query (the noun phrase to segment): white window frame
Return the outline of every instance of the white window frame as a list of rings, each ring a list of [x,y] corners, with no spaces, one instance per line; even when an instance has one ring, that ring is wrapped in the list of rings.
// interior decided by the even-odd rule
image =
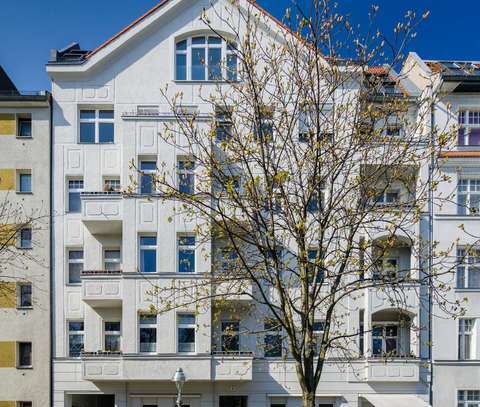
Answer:
[[[143,273],[154,273],[158,272],[158,235],[156,234],[145,234],[141,233],[143,234],[139,234],[138,239],[139,249],[138,256],[139,254],[138,263],[138,267],[140,272]],[[156,254],[155,272],[143,272],[141,269],[141,258],[142,250],[154,250]],[[142,245],[141,242],[141,238],[143,237],[153,237],[157,240],[155,245]]]
[[[77,264],[81,263],[84,267],[85,255],[85,253],[83,249],[84,248],[71,248],[67,249],[67,259],[66,257],[67,263],[67,270],[66,277],[68,286],[69,285],[78,285],[82,283],[80,283],[70,282],[70,265],[73,264]],[[80,259],[70,259],[70,252],[82,252],[82,258]],[[83,266],[82,268],[82,272],[84,270]]]
[[[397,279],[399,276],[400,266],[399,268],[400,262],[400,258],[393,256],[383,256],[377,260],[379,264],[381,261],[381,268],[382,269],[378,270],[378,266],[376,263],[373,272],[373,276],[372,276],[374,280],[389,279]],[[391,262],[395,262],[395,267],[391,269],[389,266]]]
[[[120,179],[115,177],[105,177],[103,181],[103,191],[105,192],[120,192],[121,188]],[[111,191],[108,189],[111,187],[111,183],[115,184]]]
[[[104,270],[107,271],[120,271],[122,267],[122,258],[121,249],[119,248],[105,248],[103,251],[103,256]],[[118,258],[108,258],[107,260],[106,253],[107,252],[117,252],[117,250],[119,254]],[[117,264],[119,265],[118,269],[113,269],[109,270],[107,267],[107,264]]]
[[[77,193],[81,196],[81,193],[84,192],[84,182],[83,178],[75,178],[73,179],[67,179],[67,204],[68,208],[66,208],[66,212],[73,213],[81,213],[81,206],[82,206],[81,201],[81,197],[78,199],[80,199],[80,208],[79,212],[71,212],[70,206],[70,193]],[[78,187],[78,184],[73,184],[74,183],[78,183],[81,182],[82,184],[82,188]],[[70,187],[71,183],[76,186],[75,187],[74,189]]]
[[[195,193],[196,185],[195,169],[196,167],[195,160],[189,157],[178,157],[177,162],[177,184],[180,191],[180,184],[181,176],[192,176],[192,185],[188,185],[193,187],[191,193]],[[182,169],[180,163],[183,163]],[[189,164],[186,167],[185,164]]]
[[[480,390],[478,389],[470,389],[466,390],[462,389],[461,390],[457,390],[457,403],[458,407],[477,407],[480,403]]]
[[[478,273],[480,274],[480,248],[472,248],[458,247],[457,252],[456,289],[480,289],[480,275],[479,277],[479,286],[470,286],[470,273],[472,272],[471,268],[478,268]],[[463,275],[463,281],[459,280],[463,273]],[[470,252],[477,252],[474,254]]]
[[[33,138],[33,130],[34,130],[33,126],[33,122],[31,114],[27,113],[17,113],[15,114],[16,124],[16,138],[24,140],[29,140]],[[20,133],[21,128],[20,123],[22,121],[30,121],[31,134],[32,135],[28,137],[24,136],[21,136]]]
[[[475,359],[474,342],[475,322],[476,322],[474,318],[460,318],[458,321],[458,360],[468,360]],[[468,341],[468,355],[467,352],[467,339]]]
[[[28,341],[18,341],[16,345],[17,349],[17,369],[29,369],[33,368],[33,343]],[[23,344],[30,344],[31,351],[30,354],[30,364],[26,365],[24,365],[20,364],[21,355],[20,354],[20,345]]]
[[[25,250],[32,249],[33,247],[33,231],[32,227],[28,226],[26,226],[21,228],[18,232],[18,243],[17,248],[20,249]],[[24,241],[22,237],[22,233],[25,231],[30,231],[30,240],[25,240],[25,244],[23,243]]]
[[[400,357],[406,355],[402,355],[401,342],[401,326],[399,323],[395,323],[388,321],[376,321],[372,323],[371,346],[372,352],[371,350],[372,357],[376,358],[391,357]],[[395,339],[395,347],[396,355],[391,355],[386,353],[387,343],[387,339]],[[374,339],[381,339],[382,343],[382,352],[379,354],[374,354],[374,347],[373,345]],[[387,336],[386,331],[388,327],[393,327],[394,325],[397,329],[396,335],[391,335]],[[375,327],[382,327],[382,336],[374,336],[373,331]]]
[[[67,324],[66,330],[67,334],[66,336],[67,342],[66,350],[67,356],[67,357],[72,358],[77,358],[81,356],[70,356],[70,337],[71,335],[75,335],[82,336],[83,338],[83,347],[85,347],[85,324],[84,320],[78,320],[72,319],[74,320],[67,320],[66,324]],[[83,330],[75,331],[77,330],[70,330],[70,322],[75,323],[83,323]]]
[[[24,169],[20,170],[17,170],[17,180],[16,193],[19,194],[32,194],[33,192],[33,175],[31,170],[29,169]],[[30,190],[28,191],[23,191],[21,188],[21,177],[26,175],[30,175]]]
[[[138,353],[143,354],[155,354],[157,353],[158,345],[158,318],[156,314],[154,314],[146,312],[141,312],[137,314],[137,324],[138,326],[137,333]],[[142,328],[151,329],[155,329],[155,334],[156,338],[155,345],[155,351],[151,352],[142,352],[141,349],[141,337],[140,333]],[[149,315],[155,317],[155,323],[146,324],[142,324],[140,323],[141,319],[140,317],[141,315],[145,315],[145,316]]]
[[[22,282],[17,284],[17,309],[33,309],[33,287],[32,283],[28,282]],[[27,287],[30,286],[30,300],[31,304],[29,305],[22,305],[22,287]]]
[[[174,81],[184,82],[188,81],[201,82],[221,82],[227,80],[227,69],[228,57],[232,55],[236,55],[236,52],[230,49],[227,45],[227,41],[213,33],[198,33],[186,37],[182,36],[175,39],[174,46],[175,57],[173,75],[174,73]],[[205,48],[205,61],[209,61],[209,48],[221,49],[220,61],[221,75],[221,79],[208,79],[208,63],[204,63],[204,79],[192,79],[192,50],[196,48]],[[177,79],[177,55],[186,55],[186,79]],[[205,37],[205,44],[192,44],[192,38],[196,38],[199,37]],[[220,44],[208,44],[208,37],[220,38],[221,42]],[[187,43],[186,50],[177,50],[177,44],[185,40]],[[238,57],[237,60],[236,75],[238,81]]]
[[[176,258],[177,266],[176,268],[177,274],[193,274],[197,272],[197,254],[196,250],[197,244],[197,236],[192,233],[181,233],[177,235],[177,253]],[[192,251],[193,249],[194,255],[194,262],[193,267],[194,271],[189,273],[185,272],[180,272],[180,261],[179,263],[180,253],[183,250],[187,250]],[[187,244],[181,244],[181,239],[185,238],[190,237],[195,238],[195,242],[193,245]]]
[[[458,137],[457,142],[458,146],[462,147],[475,146],[480,146],[480,144],[470,144],[470,131],[473,129],[480,129],[480,107],[476,108],[460,108],[458,112],[457,119],[460,132],[460,128],[464,129],[463,140],[463,144],[458,144]],[[474,115],[472,124],[470,122],[470,114]]]
[[[470,204],[472,199],[472,195],[479,195],[479,203],[480,201],[480,178],[476,177],[471,177],[467,178],[459,177],[457,185],[457,215],[480,215],[480,203],[479,207],[473,210]],[[465,204],[460,204],[460,197],[465,197]]]
[[[176,334],[177,339],[176,342],[177,353],[182,354],[196,354],[197,352],[197,318],[194,313],[188,312],[180,312],[176,314],[176,323],[177,327]],[[178,335],[178,333],[180,328],[185,329],[192,329],[193,327],[194,333],[194,351],[192,352],[188,352],[180,351],[179,333]],[[181,315],[186,315],[193,316],[195,320],[195,323],[191,324],[186,324],[178,322]]]
[[[113,319],[109,320],[104,320],[103,323],[103,343],[104,351],[107,351],[106,346],[106,340],[107,336],[114,336],[119,338],[119,349],[116,351],[110,351],[113,352],[121,352],[122,350],[122,325],[121,320],[117,319]],[[116,331],[107,331],[106,328],[106,324],[108,323],[119,323],[120,325],[120,330]]]
[[[79,118],[78,123],[78,144],[115,144],[115,124],[114,126],[115,118],[115,111],[113,106],[100,108],[94,107],[83,106],[79,109],[78,118]],[[81,142],[81,123],[95,123],[95,138],[94,142]],[[99,128],[101,123],[112,123],[114,127],[113,141],[109,142],[100,142],[99,138],[100,134]],[[81,111],[95,111],[95,118],[89,119],[81,118]],[[100,111],[113,111],[113,119],[100,118]]]

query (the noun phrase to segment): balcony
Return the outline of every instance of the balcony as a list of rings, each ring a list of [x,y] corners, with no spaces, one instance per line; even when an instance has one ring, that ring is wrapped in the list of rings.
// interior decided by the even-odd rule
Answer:
[[[401,289],[387,286],[379,288],[368,288],[368,302],[371,314],[379,311],[392,309],[393,308],[400,308],[412,314],[418,314],[419,308],[419,298],[420,294],[419,292],[420,288],[419,284],[403,283]]]
[[[123,210],[122,199],[122,194],[119,192],[82,192],[81,197],[82,212],[81,210],[82,221],[92,234],[117,234],[122,232],[122,214]]]
[[[366,361],[366,382],[419,382],[420,363],[421,363],[419,359],[409,357],[402,359],[384,360],[370,359]]]
[[[95,381],[162,381],[171,382],[174,375],[178,367],[182,367],[189,381],[210,381],[212,377],[212,364],[210,355],[161,355],[121,354],[91,353],[84,353],[82,356],[82,376],[84,380]]]
[[[252,381],[253,359],[253,353],[249,352],[213,352],[212,365],[212,380],[219,381]]]
[[[220,303],[224,301],[232,302],[250,302],[252,299],[252,294],[253,290],[251,281],[247,279],[224,281],[220,280],[214,283],[215,289],[215,299]]]
[[[88,270],[82,272],[81,276],[82,286],[82,300],[90,305],[90,306],[99,308],[104,307],[117,307],[122,305],[122,276],[121,271],[104,271],[106,270],[94,271]]]

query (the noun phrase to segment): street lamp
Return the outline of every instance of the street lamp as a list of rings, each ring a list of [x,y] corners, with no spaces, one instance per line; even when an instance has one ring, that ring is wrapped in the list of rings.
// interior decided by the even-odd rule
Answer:
[[[182,392],[183,386],[186,380],[185,375],[182,369],[183,368],[178,368],[173,378],[173,380],[175,383],[177,390],[177,395],[176,406],[178,407],[182,407]]]

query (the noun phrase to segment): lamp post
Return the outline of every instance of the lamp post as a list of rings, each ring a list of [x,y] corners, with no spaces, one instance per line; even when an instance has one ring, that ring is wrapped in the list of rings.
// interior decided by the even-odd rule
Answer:
[[[177,395],[176,406],[178,407],[182,407],[182,392],[183,386],[186,380],[185,375],[182,369],[183,368],[178,368],[173,378],[173,380],[176,386],[177,390]]]

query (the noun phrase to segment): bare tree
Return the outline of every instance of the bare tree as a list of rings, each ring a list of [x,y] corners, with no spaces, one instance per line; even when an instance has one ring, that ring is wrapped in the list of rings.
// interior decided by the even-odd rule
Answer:
[[[329,357],[337,357],[347,363],[368,353],[379,358],[419,356],[413,345],[373,348],[363,340],[372,327],[362,326],[361,300],[371,289],[383,294],[397,312],[396,321],[419,340],[424,340],[428,322],[410,311],[410,296],[433,298],[452,314],[459,309],[445,299],[440,274],[451,272],[439,254],[430,263],[427,257],[429,241],[419,226],[427,210],[432,191],[442,178],[430,163],[451,140],[449,133],[438,131],[434,138],[428,126],[429,98],[410,94],[393,68],[403,60],[403,51],[423,18],[410,11],[395,28],[391,40],[375,30],[376,7],[372,8],[369,27],[360,34],[331,1],[321,0],[288,10],[281,26],[253,4],[233,1],[226,7],[212,5],[202,17],[207,27],[225,40],[232,54],[219,72],[224,82],[199,88],[200,110],[194,110],[185,103],[184,95],[166,87],[161,92],[174,117],[159,135],[184,158],[179,166],[161,162],[154,176],[142,173],[134,161],[131,167],[154,184],[160,199],[177,201],[175,215],[195,224],[196,242],[209,242],[213,250],[204,252],[213,265],[202,280],[178,280],[171,286],[151,289],[160,303],[158,313],[189,305],[212,307],[218,313],[228,307],[231,313],[250,312],[259,322],[247,334],[258,336],[266,354],[289,357],[295,365],[305,407],[315,406],[315,392]],[[252,304],[248,311],[235,308],[234,296],[249,296]],[[223,334],[235,344],[238,327],[225,326]],[[128,193],[135,193],[138,184],[134,175]],[[346,322],[355,314],[356,328]],[[183,260],[187,272],[190,265],[188,257]],[[239,72],[230,70],[236,61]],[[404,255],[405,263],[395,260]],[[222,351],[230,347],[224,341]]]

